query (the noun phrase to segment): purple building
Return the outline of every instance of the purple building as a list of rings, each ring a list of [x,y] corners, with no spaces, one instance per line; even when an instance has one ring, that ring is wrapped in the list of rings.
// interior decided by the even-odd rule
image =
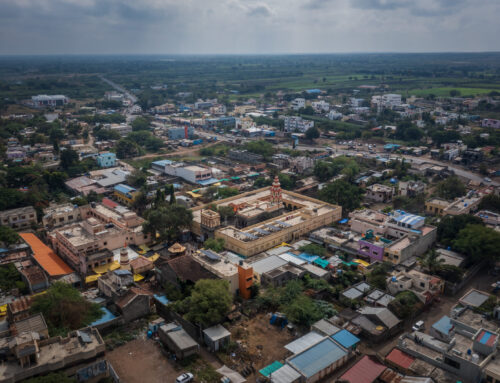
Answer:
[[[373,242],[365,240],[359,240],[358,243],[359,247],[358,250],[358,254],[365,257],[368,257],[373,260],[379,261],[383,261],[384,251],[385,247],[385,243],[381,242],[382,241]]]
[[[500,120],[492,119],[483,119],[482,123],[482,127],[489,128],[493,128],[500,129]]]

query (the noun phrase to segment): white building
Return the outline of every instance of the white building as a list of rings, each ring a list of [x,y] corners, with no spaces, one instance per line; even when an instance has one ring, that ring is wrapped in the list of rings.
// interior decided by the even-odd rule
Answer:
[[[292,99],[290,106],[290,108],[297,111],[298,110],[305,107],[305,99],[303,98],[297,98],[293,100]]]
[[[300,117],[294,116],[285,116],[284,121],[284,128],[285,132],[293,132],[297,131],[303,133],[314,126],[314,121],[305,120]]]
[[[319,100],[321,101],[312,102],[312,106],[316,112],[320,113],[324,112],[328,112],[330,108],[330,104],[327,102],[323,100]]]
[[[182,178],[187,181],[196,184],[203,184],[204,182],[212,179],[212,170],[208,168],[203,167],[196,165],[187,165],[181,162],[175,162],[167,160],[157,161],[152,164],[153,169],[160,170],[169,175],[178,177]]]
[[[349,99],[349,103],[351,107],[361,107],[364,101],[364,99],[360,98],[356,98],[352,97]]]
[[[38,95],[36,96],[32,96],[31,100],[34,107],[37,108],[49,107],[62,106],[68,103],[69,100],[66,96],[62,95]]]
[[[343,114],[338,112],[334,110],[331,110],[328,115],[328,118],[331,120],[340,120],[343,116]]]
[[[400,94],[384,94],[382,97],[382,101],[384,106],[389,107],[393,107],[401,105],[402,102]]]

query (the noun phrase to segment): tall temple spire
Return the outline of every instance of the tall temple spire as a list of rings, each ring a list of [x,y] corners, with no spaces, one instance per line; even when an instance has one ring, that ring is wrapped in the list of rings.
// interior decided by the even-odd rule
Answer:
[[[130,261],[128,255],[127,245],[125,242],[125,246],[120,250],[120,269],[125,270],[130,270]]]
[[[278,204],[282,202],[282,191],[280,183],[278,176],[275,176],[273,183],[270,189],[271,197],[271,203],[274,204]]]

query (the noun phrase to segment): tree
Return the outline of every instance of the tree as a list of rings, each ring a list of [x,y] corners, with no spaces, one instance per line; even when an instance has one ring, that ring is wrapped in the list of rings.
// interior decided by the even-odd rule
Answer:
[[[484,196],[481,201],[478,208],[481,210],[488,210],[493,212],[498,213],[500,212],[500,196],[494,194],[490,194],[485,196]]]
[[[0,242],[2,242],[7,246],[15,244],[19,242],[20,241],[20,237],[17,232],[10,227],[8,226],[0,226]]]
[[[341,206],[344,215],[353,210],[359,207],[362,199],[362,190],[357,186],[351,184],[343,180],[338,180],[325,186],[319,193],[319,198],[324,201],[332,204],[336,204]]]
[[[51,336],[64,335],[69,331],[78,329],[88,325],[102,316],[101,308],[98,304],[92,303],[83,298],[79,291],[68,284],[61,282],[54,282],[44,294],[35,296],[30,310],[34,313],[41,312],[46,320]]]
[[[137,169],[132,172],[132,173],[128,175],[126,179],[128,184],[134,187],[139,188],[145,185],[147,181],[147,175],[142,171],[138,169]]]
[[[320,137],[320,132],[318,128],[317,127],[313,127],[311,128],[310,128],[306,131],[305,136],[306,138],[311,140],[316,139]]]
[[[221,188],[223,187],[219,188],[217,194],[219,198],[223,199],[231,197],[239,194],[239,193],[238,189],[229,187],[227,187]]]
[[[312,243],[307,245],[300,247],[300,251],[310,254],[317,255],[321,257],[323,257],[326,253],[326,249],[322,246],[315,244]]]
[[[437,231],[437,237],[439,242],[446,246],[451,245],[453,240],[457,238],[459,232],[463,229],[469,224],[482,224],[481,218],[471,215],[458,215],[456,216],[446,216],[442,218],[438,226]]]
[[[389,272],[392,266],[388,263],[382,263],[376,265],[368,275],[367,280],[373,286],[382,290],[385,290],[387,285],[387,279],[389,276]]]
[[[397,127],[395,137],[401,140],[408,141],[416,141],[421,139],[423,135],[423,132],[409,121],[402,121]]]
[[[220,238],[209,238],[203,243],[204,248],[212,250],[218,253],[223,251],[225,243],[224,239]]]
[[[282,189],[288,190],[292,190],[295,186],[295,179],[290,176],[286,174],[280,173],[278,176]]]
[[[78,166],[79,162],[79,156],[78,154],[75,150],[71,149],[66,149],[61,152],[60,157],[60,164],[63,169],[67,170],[72,167],[77,166]]]
[[[231,218],[235,216],[236,214],[233,207],[229,206],[220,206],[216,209],[219,214],[222,220],[226,220],[227,218]]]
[[[436,274],[441,267],[444,263],[444,259],[440,258],[439,259],[439,255],[436,251],[436,250],[433,249],[427,253],[419,258],[420,263],[422,267],[430,272],[430,274]]]
[[[466,188],[464,184],[460,180],[457,176],[453,176],[445,179],[446,180],[441,181],[436,185],[436,189],[439,197],[449,200],[452,200],[458,197],[464,196],[466,192]]]
[[[457,237],[453,242],[453,247],[460,252],[466,254],[471,261],[474,262],[485,259],[490,260],[494,260],[500,257],[498,250],[500,247],[500,233],[488,227],[484,227],[483,225],[469,224],[459,232]]]
[[[131,124],[133,132],[134,131],[149,130],[151,122],[149,118],[143,117],[137,117]]]
[[[208,327],[220,323],[226,316],[229,312],[232,303],[232,299],[229,288],[229,284],[226,280],[216,279],[201,279],[195,285],[190,296],[183,301],[183,306],[187,308],[186,319],[194,323],[199,324],[204,327]]]
[[[461,92],[459,90],[453,89],[449,91],[450,96],[453,97],[457,97],[461,95]]]
[[[125,158],[134,157],[138,156],[141,152],[139,146],[134,142],[128,139],[121,139],[117,142],[116,147],[116,153],[117,157],[121,159]]]
[[[313,116],[315,112],[314,113],[314,108],[310,105],[306,105],[308,106],[299,109],[299,114],[307,115],[309,116]]]
[[[138,215],[142,216],[149,203],[149,201],[146,193],[140,191],[136,196],[132,204],[133,209],[137,210]]]
[[[174,204],[176,203],[175,190],[173,183],[165,186],[165,193],[170,196],[169,201],[170,205]]]
[[[150,209],[145,212],[144,216],[146,220],[143,225],[144,231],[151,234],[154,239],[157,233],[161,241],[168,240],[173,240],[177,238],[183,229],[189,228],[192,220],[192,212],[184,207],[176,204],[172,205],[162,205],[154,209]]]
[[[289,321],[299,326],[308,327],[315,322],[323,318],[323,314],[314,300],[309,297],[305,295],[301,294],[294,299],[291,304],[287,305],[284,311]]]
[[[245,149],[253,153],[262,155],[265,158],[270,158],[274,153],[275,152],[272,144],[264,140],[259,140],[255,141],[251,141],[245,144]]]

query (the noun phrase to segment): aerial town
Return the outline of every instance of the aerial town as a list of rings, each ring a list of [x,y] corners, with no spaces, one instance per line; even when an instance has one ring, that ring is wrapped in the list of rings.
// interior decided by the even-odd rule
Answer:
[[[232,382],[453,383],[500,382],[500,155],[500,92],[461,97],[459,90],[440,95],[419,96],[377,76],[346,79],[341,88],[281,89],[244,97],[237,91],[218,92],[213,98],[200,98],[177,82],[172,92],[164,82],[129,90],[104,76],[98,78],[100,94],[89,97],[47,93],[5,98],[0,121],[2,168],[0,175],[0,382]]]

